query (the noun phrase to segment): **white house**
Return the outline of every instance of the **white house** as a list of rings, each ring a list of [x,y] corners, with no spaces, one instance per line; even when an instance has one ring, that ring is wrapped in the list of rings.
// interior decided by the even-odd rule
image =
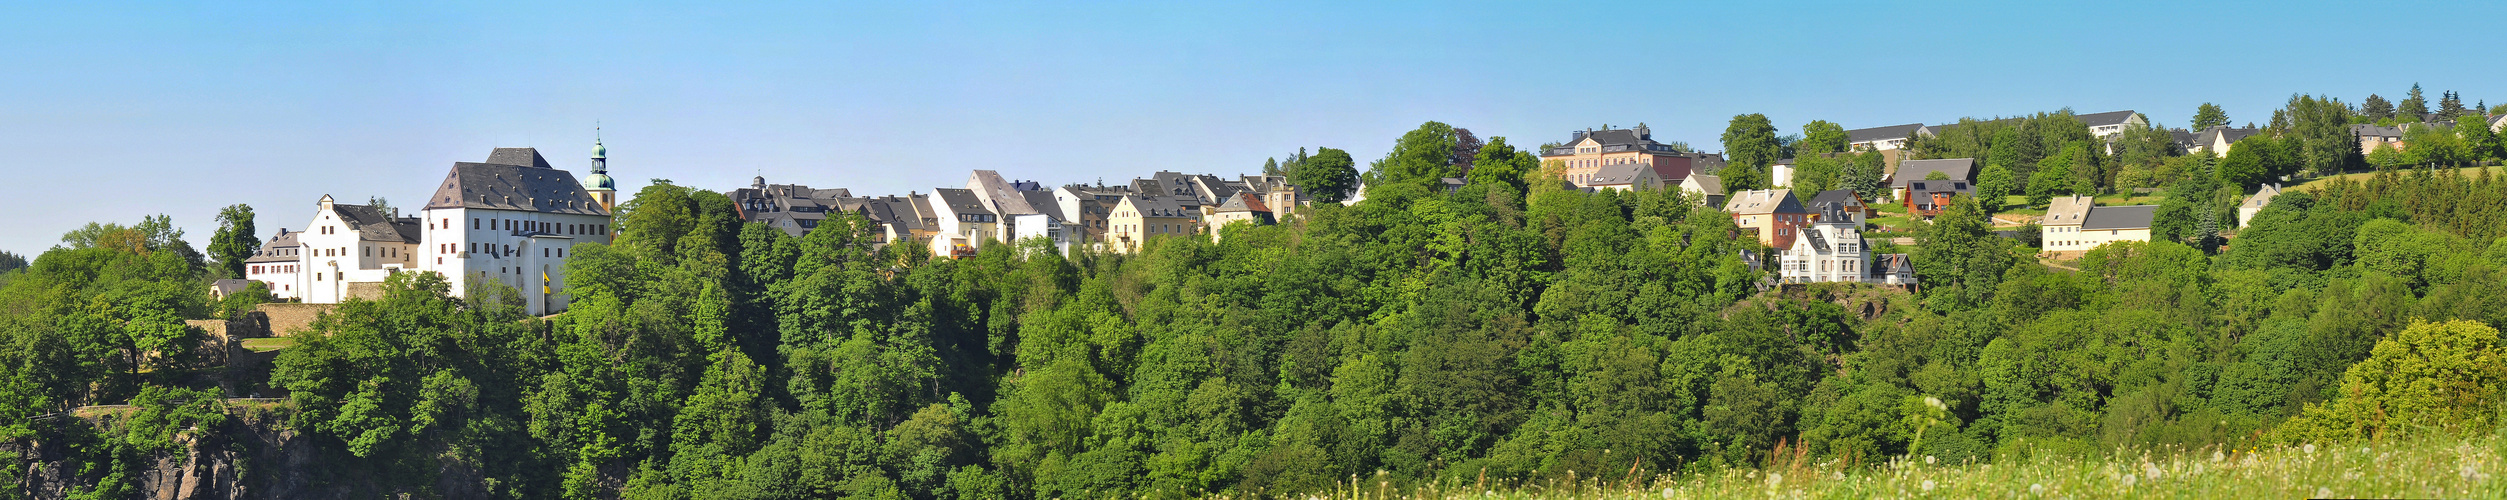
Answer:
[[[2123,110],[2080,115],[2075,116],[2086,125],[2095,137],[2103,139],[2122,132],[2131,125],[2149,126],[2146,119],[2133,110]]]
[[[378,283],[391,274],[412,268],[419,238],[416,218],[400,218],[375,206],[335,203],[331,196],[325,195],[318,202],[317,211],[304,232],[295,236],[303,253],[294,288],[305,303],[338,303],[353,295],[352,283]]]
[[[2269,205],[2282,191],[2278,184],[2267,184],[2262,186],[2257,193],[2247,198],[2240,206],[2237,214],[2239,227],[2244,227],[2250,224],[2251,220],[2263,209]]]
[[[930,204],[937,218],[938,226],[932,241],[933,252],[938,256],[970,256],[985,244],[998,239],[999,215],[986,207],[986,203],[971,190],[963,189],[936,188]]]
[[[1906,140],[1924,128],[1922,123],[1909,124],[1857,129],[1847,131],[1850,149],[1854,151],[1883,151],[1900,149],[1906,146]]]
[[[1800,231],[1800,237],[1793,239],[1791,246],[1784,249],[1780,255],[1780,275],[1785,283],[1839,282],[1865,282],[1871,257],[1856,224],[1847,216],[1842,205],[1831,203],[1813,208],[1822,215]]]
[[[1704,206],[1715,207],[1723,207],[1726,192],[1719,176],[1703,174],[1690,174],[1678,184],[1679,188],[1693,196],[1697,196]]]
[[[565,265],[576,243],[610,243],[615,182],[606,175],[605,146],[595,142],[590,178],[580,183],[569,172],[552,167],[534,148],[495,148],[485,162],[457,162],[428,201],[412,230],[421,230],[414,268],[439,272],[451,282],[455,293],[467,297],[474,286],[491,282],[511,287],[521,294],[529,314],[550,314],[566,310],[568,302]]]
[[[301,233],[291,232],[281,227],[278,232],[253,255],[246,260],[246,279],[263,282],[274,297],[280,299],[301,299],[297,283],[300,277],[302,256],[298,237]]]
[[[1771,182],[1772,187],[1790,188],[1796,169],[1796,159],[1788,158],[1777,161],[1770,166]]]

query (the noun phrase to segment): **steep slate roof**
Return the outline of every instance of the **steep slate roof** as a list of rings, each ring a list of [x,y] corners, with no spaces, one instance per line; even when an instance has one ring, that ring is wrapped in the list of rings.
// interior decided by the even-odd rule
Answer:
[[[2232,128],[2225,126],[2215,126],[2196,133],[2195,146],[2207,146],[2223,142],[2232,144],[2244,138],[2259,133],[2259,128]]]
[[[415,244],[419,242],[418,221],[414,218],[395,220],[375,207],[365,205],[335,204],[331,208],[349,228],[357,232],[361,241],[379,241]]]
[[[2083,230],[2120,229],[2142,229],[2151,227],[2157,205],[2135,205],[2125,206],[2097,207],[2090,210],[2082,226]]]
[[[1704,194],[1711,195],[1722,195],[1726,193],[1722,182],[1720,176],[1704,174],[1692,174],[1689,178],[1694,180]]]
[[[1913,270],[1907,254],[1880,254],[1873,257],[1869,276],[1876,277],[1884,277],[1891,274],[1898,274],[1913,275]]]
[[[1738,215],[1749,215],[1774,213],[1795,214],[1805,214],[1809,212],[1788,189],[1773,189],[1771,190],[1749,190],[1734,194],[1728,197],[1725,208],[1726,212]]]
[[[554,168],[546,160],[537,153],[535,148],[494,148],[489,157],[484,163],[502,165],[523,166],[546,169]]]
[[[1602,185],[1632,185],[1643,173],[1652,170],[1648,165],[1632,163],[1623,163],[1603,166],[1594,175],[1590,181],[1585,184],[1589,186]]]
[[[1908,138],[1924,125],[1919,123],[1908,124],[1848,130],[1848,143],[1857,143]]]
[[[1175,218],[1190,218],[1185,208],[1173,201],[1171,197],[1145,197],[1134,195],[1125,195],[1123,199],[1132,204],[1142,217]]]
[[[2179,147],[2190,150],[2191,148],[2199,145],[2196,141],[2197,137],[2197,133],[2181,129],[2169,129],[2172,138]]]
[[[987,208],[981,199],[970,190],[949,188],[937,188],[934,194],[956,214],[996,214]]]
[[[252,256],[247,259],[247,263],[274,262],[291,262],[299,260],[300,256],[277,251],[283,248],[296,248],[302,246],[298,241],[298,236],[302,232],[287,232],[282,228],[282,233],[275,235]]]
[[[1832,203],[1838,204],[1842,207],[1847,207],[1863,205],[1859,197],[1851,189],[1834,189],[1820,192],[1814,195],[1809,204],[1814,207]]]
[[[456,162],[445,181],[429,199],[424,208],[462,208],[528,211],[562,214],[609,215],[608,211],[590,197],[581,184],[569,172],[552,168],[531,148],[496,148],[486,163]]]
[[[2076,115],[2076,118],[2083,122],[2086,126],[2094,127],[2123,124],[2136,114],[2131,110],[2123,110],[2090,114]]]
[[[1040,213],[1036,208],[1031,206],[1023,195],[994,170],[973,170],[967,189],[976,192],[980,198],[989,199],[994,205],[986,208],[992,208],[1004,215],[1012,215]]]
[[[1051,191],[1018,191],[1019,194],[1027,205],[1034,208],[1033,213],[1037,213],[1047,215],[1057,220],[1068,222],[1073,222],[1078,220],[1064,213],[1060,204]]]
[[[2350,128],[2354,135],[2364,137],[2382,137],[2391,140],[2398,140],[2403,136],[2401,127],[2381,126],[2370,124],[2351,124]]]
[[[2079,225],[2083,224],[2094,206],[2094,199],[2089,196],[2082,195],[2058,197],[2051,200],[2047,213],[2041,221],[2041,225],[2050,226],[2060,226]]]
[[[1973,182],[1975,160],[1971,158],[1958,158],[1954,159],[1910,160],[1901,163],[1894,176],[1892,188],[1907,188],[1909,181],[1918,181],[1926,179],[1932,171],[1943,172],[1949,179]]]
[[[1216,211],[1221,212],[1256,212],[1269,213],[1273,211],[1260,201],[1259,197],[1251,193],[1239,193],[1228,198]]]

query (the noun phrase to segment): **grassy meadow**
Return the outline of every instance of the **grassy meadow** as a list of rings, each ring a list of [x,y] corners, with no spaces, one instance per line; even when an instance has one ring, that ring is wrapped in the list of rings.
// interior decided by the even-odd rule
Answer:
[[[1899,458],[1885,465],[1847,470],[1828,464],[1783,460],[1771,468],[1660,476],[1637,481],[1552,481],[1530,484],[1455,481],[1405,488],[1357,477],[1311,499],[1600,499],[1885,498],[2217,498],[2240,499],[2316,498],[2507,498],[2507,443],[2498,434],[2338,445],[2303,445],[2244,450],[2210,449],[2144,452],[2099,458],[2042,457],[1981,464],[1945,464],[1919,457]]]

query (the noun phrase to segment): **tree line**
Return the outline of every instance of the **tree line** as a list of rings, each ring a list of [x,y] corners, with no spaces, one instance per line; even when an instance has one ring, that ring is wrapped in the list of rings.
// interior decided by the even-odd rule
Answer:
[[[437,471],[468,470],[475,484],[448,486],[514,498],[1059,498],[1115,495],[1297,497],[1355,476],[1393,483],[1612,479],[1758,465],[1779,446],[1854,465],[1920,455],[1956,463],[2158,446],[2247,445],[2476,428],[2498,398],[2497,324],[2507,318],[2507,243],[2500,243],[2500,180],[2403,171],[2283,196],[2217,254],[2173,241],[2102,246],[2068,269],[2038,265],[2021,243],[1993,235],[1983,205],[1963,198],[1916,234],[1917,294],[1862,285],[1767,288],[1768,251],[1724,215],[1674,190],[1590,193],[1560,188],[1560,173],[1492,140],[1474,153],[1473,178],[1522,167],[1514,182],[1474,182],[1448,193],[1436,179],[1460,176],[1449,126],[1428,123],[1368,169],[1366,203],[1320,203],[1274,226],[1225,226],[1226,238],[1158,238],[1141,254],[1060,253],[1036,243],[992,245],[969,259],[935,259],[908,246],[875,246],[868,220],[836,216],[802,238],[739,220],[730,199],[715,192],[658,181],[621,207],[615,244],[581,244],[568,265],[574,309],[546,320],[522,315],[517,292],[491,283],[456,294],[440,276],[402,272],[379,299],[343,303],[278,357],[268,384],[289,391],[288,424],[338,459],[335,474],[374,480],[389,492],[446,494]],[[1,278],[1,440],[72,439],[88,492],[128,491],[132,473],[180,433],[221,429],[215,389],[182,382],[181,321],[239,310],[209,301],[201,284],[215,271],[158,218],[134,227],[99,225]],[[139,403],[143,415],[98,428],[30,417],[79,404]]]

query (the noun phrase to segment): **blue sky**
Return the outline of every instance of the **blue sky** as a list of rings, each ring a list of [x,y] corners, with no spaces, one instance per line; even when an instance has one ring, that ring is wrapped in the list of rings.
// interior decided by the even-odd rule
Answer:
[[[2164,125],[2183,126],[2200,102],[2218,102],[2236,122],[2261,121],[2293,93],[2329,94],[2353,103],[2373,92],[2397,99],[2412,83],[2505,102],[2495,22],[2507,5],[2406,2],[2203,4],[2184,2],[1753,2],[1406,3],[1278,2],[1168,2],[665,4],[639,2],[0,3],[0,215],[0,249],[34,256],[78,224],[170,213],[196,244],[206,244],[218,206],[254,205],[262,232],[303,228],[319,196],[361,201],[378,195],[413,206],[455,161],[480,161],[492,147],[532,146],[579,176],[599,121],[624,191],[660,177],[717,191],[745,185],[751,176],[878,195],[961,185],[971,168],[1050,183],[1118,181],[1158,170],[1235,174],[1306,145],[1345,148],[1363,160],[1381,156],[1400,133],[1432,119],[1525,145],[1564,139],[1568,130],[1649,123],[1658,137],[1712,149],[1731,115],[1764,112],[1787,134],[1813,118],[1861,127],[2073,108],[2082,112],[2136,109]]]

